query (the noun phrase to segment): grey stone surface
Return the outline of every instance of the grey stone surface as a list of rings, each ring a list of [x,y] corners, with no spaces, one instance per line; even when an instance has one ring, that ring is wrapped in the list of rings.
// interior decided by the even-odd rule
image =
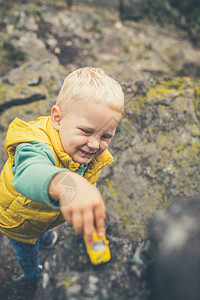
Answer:
[[[110,146],[116,164],[103,170],[98,186],[106,203],[107,211],[107,236],[110,241],[112,261],[95,269],[89,262],[82,238],[75,235],[71,227],[65,224],[56,228],[60,239],[53,250],[40,249],[40,260],[43,265],[42,275],[35,299],[71,299],[105,299],[109,300],[122,299],[147,300],[150,292],[145,279],[140,280],[129,273],[129,261],[138,243],[147,237],[146,225],[155,212],[175,202],[181,196],[193,195],[200,193],[199,172],[199,78],[177,77],[177,75],[197,76],[200,57],[199,49],[193,47],[185,32],[171,26],[163,28],[155,24],[128,22],[121,22],[116,11],[84,5],[74,6],[72,10],[67,10],[65,1],[59,1],[50,6],[44,1],[42,6],[28,2],[20,6],[16,3],[1,16],[1,25],[0,41],[5,42],[26,54],[26,62],[15,61],[12,65],[12,54],[8,60],[5,51],[1,51],[0,80],[0,130],[1,134],[0,155],[0,170],[6,159],[3,143],[9,123],[16,117],[29,121],[43,115],[48,115],[64,79],[69,72],[83,65],[100,66],[122,84],[126,96],[125,111],[117,132]],[[13,250],[6,237],[0,236],[0,286],[2,299],[28,299],[26,291],[9,288],[6,284],[21,274]],[[36,85],[30,85],[31,81],[41,79]],[[188,65],[197,67],[191,67],[188,72]]]

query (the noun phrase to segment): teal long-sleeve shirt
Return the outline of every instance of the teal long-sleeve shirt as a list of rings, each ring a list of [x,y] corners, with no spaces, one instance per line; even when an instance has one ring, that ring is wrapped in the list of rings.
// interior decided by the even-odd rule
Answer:
[[[56,166],[56,162],[53,154],[49,146],[42,142],[31,142],[29,143],[23,143],[17,146],[15,154],[15,160],[14,165],[12,169],[14,175],[13,184],[16,189],[23,195],[27,198],[42,204],[47,204],[55,209],[59,209],[59,201],[52,201],[48,193],[48,188],[50,183],[52,179],[57,173],[71,170],[64,168],[60,168]],[[87,168],[87,164],[86,166],[80,166],[76,171],[79,175],[83,176]]]

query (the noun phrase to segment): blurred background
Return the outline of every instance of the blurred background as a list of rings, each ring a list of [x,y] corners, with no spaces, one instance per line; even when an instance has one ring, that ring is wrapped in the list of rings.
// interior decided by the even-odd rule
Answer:
[[[199,0],[131,0],[91,1],[65,0],[52,1],[48,0],[34,1],[9,1],[1,1],[1,25],[0,46],[1,51],[0,62],[0,74],[5,75],[10,69],[15,68],[29,61],[43,61],[48,59],[56,60],[70,71],[72,69],[84,64],[100,65],[114,73],[122,80],[131,80],[136,74],[129,74],[129,72],[150,72],[154,74],[160,74],[164,73],[199,76],[199,54],[198,50],[200,30]]]

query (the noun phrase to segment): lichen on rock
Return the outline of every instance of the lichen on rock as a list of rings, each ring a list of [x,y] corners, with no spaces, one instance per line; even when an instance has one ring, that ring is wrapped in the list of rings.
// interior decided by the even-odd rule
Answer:
[[[199,149],[199,125],[195,115],[195,108],[193,104],[194,90],[194,83],[188,78],[175,78],[171,79],[150,80],[146,82],[142,81],[142,86],[137,82],[125,88],[125,91],[132,89],[132,93],[127,93],[124,117],[119,126],[119,130],[112,142],[111,149],[114,155],[116,161],[115,165],[110,168],[110,173],[100,180],[100,186],[107,202],[107,210],[110,217],[115,223],[113,233],[115,234],[131,237],[135,240],[139,240],[145,237],[145,232],[146,224],[155,211],[167,205],[182,195],[187,195],[199,193],[200,189],[199,180]],[[112,173],[112,186],[109,178]]]

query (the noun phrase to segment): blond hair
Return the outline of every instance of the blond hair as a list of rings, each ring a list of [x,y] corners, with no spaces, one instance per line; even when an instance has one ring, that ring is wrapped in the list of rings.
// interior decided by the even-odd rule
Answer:
[[[60,107],[62,113],[72,106],[74,102],[79,101],[91,101],[94,103],[102,103],[109,106],[112,109],[118,112],[122,113],[124,108],[124,94],[121,87],[117,81],[106,75],[102,68],[97,68],[85,67],[76,70],[69,74],[65,79],[58,96],[56,104]]]

